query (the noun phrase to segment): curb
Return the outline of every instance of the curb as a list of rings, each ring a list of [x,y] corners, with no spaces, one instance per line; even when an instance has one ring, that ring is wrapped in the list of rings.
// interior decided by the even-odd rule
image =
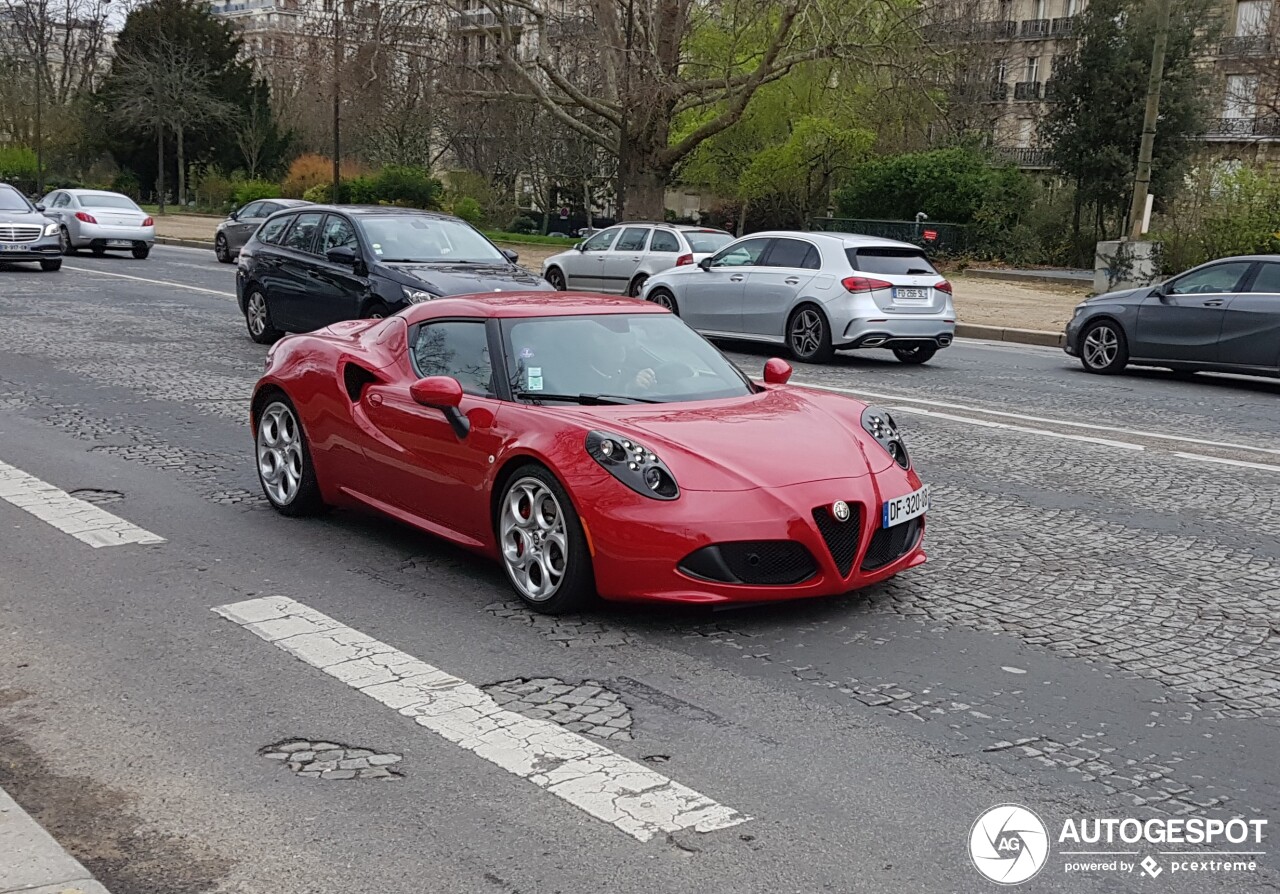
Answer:
[[[956,275],[967,277],[1016,282],[1049,284],[1064,286],[1073,286],[1093,290],[1092,279],[1085,279],[1059,275],[1036,273],[1026,273],[988,269],[968,268]]]
[[[969,324],[957,324],[955,333],[957,337],[1009,342],[1030,345],[1062,348],[1065,344],[1064,334],[1050,331],[1021,329]]]
[[[111,894],[46,831],[0,788],[0,894],[106,894]]]

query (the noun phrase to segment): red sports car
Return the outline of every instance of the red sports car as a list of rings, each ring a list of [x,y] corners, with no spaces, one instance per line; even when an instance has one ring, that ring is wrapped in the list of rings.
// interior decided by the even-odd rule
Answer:
[[[460,296],[418,304],[384,320],[354,320],[280,341],[271,349],[251,407],[259,475],[268,500],[285,515],[303,515],[336,505],[372,509],[501,561],[519,597],[541,612],[561,612],[583,605],[594,593],[608,599],[711,603],[766,601],[844,593],[925,562],[921,543],[928,497],[889,413],[847,398],[786,385],[792,369],[782,360],[768,360],[762,384],[750,380],[714,347],[664,308],[633,299],[546,292]]]

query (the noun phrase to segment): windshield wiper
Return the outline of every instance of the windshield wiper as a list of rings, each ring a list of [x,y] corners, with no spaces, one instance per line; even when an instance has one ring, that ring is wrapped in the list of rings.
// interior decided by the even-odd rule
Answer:
[[[571,402],[586,405],[624,405],[632,403],[644,403],[653,404],[662,402],[657,400],[619,395],[584,393],[574,395],[553,393],[538,391],[516,391],[514,395],[517,399],[528,400],[550,400]]]

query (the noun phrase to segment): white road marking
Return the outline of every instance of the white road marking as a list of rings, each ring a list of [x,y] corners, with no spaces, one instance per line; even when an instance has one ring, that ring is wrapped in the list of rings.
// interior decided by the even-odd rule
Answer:
[[[176,282],[152,279],[91,268],[69,267],[64,264],[63,269],[98,275],[116,277],[151,284],[167,286],[224,297],[235,298],[236,294]]]
[[[1027,673],[1026,669],[1022,669],[1014,666],[1002,666],[1002,670],[1014,674],[1022,675]]]
[[[1146,449],[1142,445],[1081,435],[1074,435],[1049,430],[979,419],[904,406],[893,406],[894,411],[945,419],[983,427],[996,428],[1043,436],[1082,442],[1128,450],[1142,451]]]
[[[600,745],[548,721],[531,719],[504,709],[480,689],[287,597],[265,597],[217,607],[211,610],[480,757],[544,789],[643,842],[661,834],[687,829],[703,832],[732,827],[750,818]]]
[[[1274,472],[1280,472],[1280,465],[1264,464],[1209,456],[1191,453],[1176,452],[1172,455],[1182,458],[1196,460],[1218,464],[1255,469]]]
[[[76,498],[57,488],[12,466],[0,462],[0,498],[58,529],[95,548],[124,545],[132,543],[147,544],[164,543],[165,539],[107,512],[95,505]]]
[[[806,382],[795,382],[800,386],[882,400],[931,406],[1029,422],[1035,422],[1114,433],[1128,436],[1186,443],[1202,446],[1280,455],[1280,449],[1217,441],[1090,423],[1054,418],[1029,415],[901,395],[893,395],[857,389]]]

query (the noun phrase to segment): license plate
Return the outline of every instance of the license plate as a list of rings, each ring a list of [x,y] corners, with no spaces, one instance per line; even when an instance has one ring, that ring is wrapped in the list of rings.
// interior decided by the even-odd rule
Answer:
[[[129,240],[110,240],[106,245],[113,247],[120,247],[125,248],[132,247],[133,242]]]
[[[927,288],[895,287],[894,292],[894,300],[928,300],[931,290]]]
[[[0,252],[26,252],[30,250],[30,246],[24,244],[0,243]]]
[[[882,507],[882,528],[889,528],[923,515],[929,510],[929,487],[925,486],[914,492],[892,500],[886,501]]]

